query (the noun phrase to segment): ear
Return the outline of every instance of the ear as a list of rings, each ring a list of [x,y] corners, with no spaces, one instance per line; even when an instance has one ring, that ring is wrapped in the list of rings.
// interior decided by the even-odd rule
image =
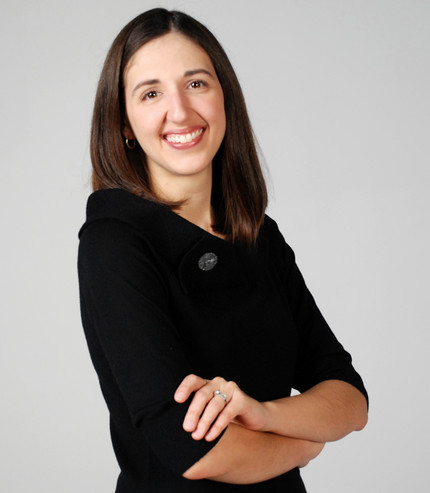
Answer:
[[[129,121],[124,121],[122,129],[122,133],[124,137],[130,140],[131,139],[135,139],[135,137],[134,133],[131,128],[131,127],[128,122]]]

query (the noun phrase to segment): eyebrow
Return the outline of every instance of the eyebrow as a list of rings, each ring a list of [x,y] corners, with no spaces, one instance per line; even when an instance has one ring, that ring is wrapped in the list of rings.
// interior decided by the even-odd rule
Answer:
[[[195,75],[201,73],[203,73],[210,76],[213,79],[215,79],[214,75],[206,69],[200,68],[201,69],[192,70],[185,72],[184,77],[187,77]]]
[[[212,73],[205,69],[201,68],[198,69],[192,70],[190,70],[185,72],[183,77],[187,77],[195,75],[202,73],[207,75],[211,77],[213,79],[215,79],[215,77]],[[139,82],[132,91],[132,95],[133,94],[139,89],[144,86],[157,84],[160,83],[160,79],[150,79]]]

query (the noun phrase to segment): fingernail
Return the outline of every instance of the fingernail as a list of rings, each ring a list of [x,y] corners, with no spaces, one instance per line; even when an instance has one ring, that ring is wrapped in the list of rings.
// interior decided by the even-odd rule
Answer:
[[[197,430],[196,431],[192,433],[192,435],[193,439],[194,439],[198,440],[202,438],[202,436],[201,431]]]
[[[186,396],[185,393],[181,392],[177,392],[175,395],[175,400],[180,402],[185,400]]]
[[[194,425],[192,421],[188,419],[184,421],[184,429],[186,429],[188,431],[192,431],[194,429]]]

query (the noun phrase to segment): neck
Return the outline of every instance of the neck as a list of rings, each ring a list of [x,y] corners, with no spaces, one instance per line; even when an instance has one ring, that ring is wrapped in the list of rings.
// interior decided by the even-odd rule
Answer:
[[[175,210],[177,214],[201,228],[215,235],[212,226],[213,220],[211,202],[212,180],[212,171],[210,166],[206,172],[198,175],[188,176],[182,176],[169,182],[165,181],[162,187],[153,182],[153,186],[157,194],[163,199],[174,202],[185,202],[179,208]]]
[[[213,234],[212,221],[213,223],[210,194],[196,194],[187,198],[185,203],[177,210],[177,214],[203,229]]]

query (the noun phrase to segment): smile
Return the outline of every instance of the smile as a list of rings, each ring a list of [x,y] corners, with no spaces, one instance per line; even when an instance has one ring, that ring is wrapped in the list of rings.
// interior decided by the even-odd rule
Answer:
[[[200,137],[204,131],[204,128],[200,128],[200,129],[189,133],[183,134],[165,134],[164,139],[173,144],[183,144],[190,143],[194,141]]]

